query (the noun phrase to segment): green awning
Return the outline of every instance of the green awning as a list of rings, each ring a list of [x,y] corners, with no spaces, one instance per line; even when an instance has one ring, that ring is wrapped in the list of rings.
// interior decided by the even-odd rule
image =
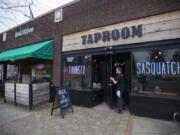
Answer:
[[[54,41],[52,40],[48,40],[50,41],[46,41],[34,44],[31,45],[18,48],[5,51],[1,53],[0,54],[0,62],[2,62],[14,60],[18,60],[30,58],[40,59],[47,60],[53,60],[53,49]]]

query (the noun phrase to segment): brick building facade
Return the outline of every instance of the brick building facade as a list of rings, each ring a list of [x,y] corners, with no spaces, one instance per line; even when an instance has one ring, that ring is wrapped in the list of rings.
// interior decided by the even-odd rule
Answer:
[[[63,20],[57,23],[54,22],[54,11],[23,24],[16,27],[5,32],[7,33],[7,37],[6,41],[2,41],[3,33],[0,36],[0,48],[1,52],[14,48],[25,46],[36,43],[52,39],[55,41],[54,51],[53,68],[53,84],[56,86],[61,86],[63,82],[63,68],[62,47],[64,43],[63,38],[69,35],[79,33],[90,30],[95,30],[99,28],[102,29],[107,26],[112,26],[123,23],[123,26],[126,27],[126,22],[134,21],[136,26],[136,21],[146,18],[148,19],[141,22],[148,21],[149,17],[157,16],[155,19],[163,18],[161,16],[165,17],[172,15],[167,13],[174,13],[173,16],[179,16],[178,14],[180,10],[180,1],[178,0],[168,1],[170,0],[150,0],[142,1],[136,0],[132,1],[118,0],[77,0],[71,4],[61,8],[63,9]],[[31,33],[15,38],[15,32],[29,27],[33,27],[35,30]],[[145,104],[138,103],[147,99],[133,97],[132,100],[138,100],[137,104],[132,104],[138,108],[141,108],[138,110],[142,110],[142,108]],[[161,41],[153,45],[159,44],[162,40],[163,44],[168,44],[163,41],[172,40],[168,38],[164,40],[161,38],[157,40],[148,40],[139,43],[146,43],[145,48],[150,42]],[[132,111],[138,114],[143,115],[143,113],[136,111],[133,107]],[[178,43],[179,41],[178,37],[172,37],[173,41],[176,40]],[[179,105],[179,97],[175,105]],[[126,43],[127,45],[127,51],[130,43]],[[173,112],[169,112],[165,117],[170,117],[168,114]],[[77,53],[84,53],[79,51],[77,48]],[[148,113],[148,108],[144,114]],[[129,81],[133,80],[130,76]],[[153,98],[149,100],[150,103],[153,99]],[[152,117],[156,117],[156,115],[152,115]],[[161,99],[156,102],[161,102]],[[179,25],[176,29],[180,28]],[[128,70],[132,73],[131,69]],[[161,20],[159,23],[164,20],[159,19]],[[176,43],[170,43],[175,45]],[[128,89],[132,89],[129,86]],[[157,111],[154,112],[157,114]],[[140,42],[136,42],[137,44]],[[134,45],[134,49],[136,48]],[[174,108],[170,110],[174,110]],[[121,48],[118,49],[121,50]],[[128,52],[131,53],[131,51]]]

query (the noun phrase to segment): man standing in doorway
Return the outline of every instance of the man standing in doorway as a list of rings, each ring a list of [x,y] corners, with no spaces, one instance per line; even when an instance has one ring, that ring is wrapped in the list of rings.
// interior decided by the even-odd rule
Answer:
[[[118,112],[121,113],[123,108],[123,103],[121,102],[123,102],[122,95],[122,94],[124,90],[124,84],[125,86],[124,82],[125,84],[124,75],[122,73],[122,68],[120,67],[116,67],[116,77],[114,78],[115,77],[110,77],[110,80],[114,83],[112,84],[116,85],[116,93],[118,100]]]

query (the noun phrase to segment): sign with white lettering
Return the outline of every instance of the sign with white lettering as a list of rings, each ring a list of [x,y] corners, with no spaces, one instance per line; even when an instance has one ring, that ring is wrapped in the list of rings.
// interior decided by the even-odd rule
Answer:
[[[68,93],[67,89],[63,88],[61,89],[59,89],[57,90],[59,98],[60,102],[59,100],[60,104],[61,110],[65,110],[65,109],[70,107],[71,104],[70,103],[69,93]]]
[[[63,87],[56,87],[56,95],[54,99],[53,100],[53,105],[51,111],[51,115],[52,115],[54,110],[60,107],[62,118],[64,118],[64,114],[63,114],[65,110],[69,109],[70,107],[73,113],[73,110],[70,97],[69,94],[68,89],[67,89]]]
[[[85,73],[85,65],[78,65],[74,66],[69,66],[68,69],[69,74],[76,75],[84,75]]]
[[[33,32],[34,30],[34,28],[32,27],[30,28],[26,28],[19,31],[15,32],[15,38],[25,35],[27,35]]]
[[[160,62],[150,62],[136,63],[136,74],[139,75],[151,75],[155,76],[170,75],[180,75],[180,62],[172,61],[162,61]]]

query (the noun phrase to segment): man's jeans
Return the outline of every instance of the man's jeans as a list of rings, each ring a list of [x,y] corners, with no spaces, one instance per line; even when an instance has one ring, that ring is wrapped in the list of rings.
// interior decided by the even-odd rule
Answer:
[[[120,93],[120,95],[117,95],[118,101],[118,111],[122,111],[123,107],[122,94],[121,90]]]

